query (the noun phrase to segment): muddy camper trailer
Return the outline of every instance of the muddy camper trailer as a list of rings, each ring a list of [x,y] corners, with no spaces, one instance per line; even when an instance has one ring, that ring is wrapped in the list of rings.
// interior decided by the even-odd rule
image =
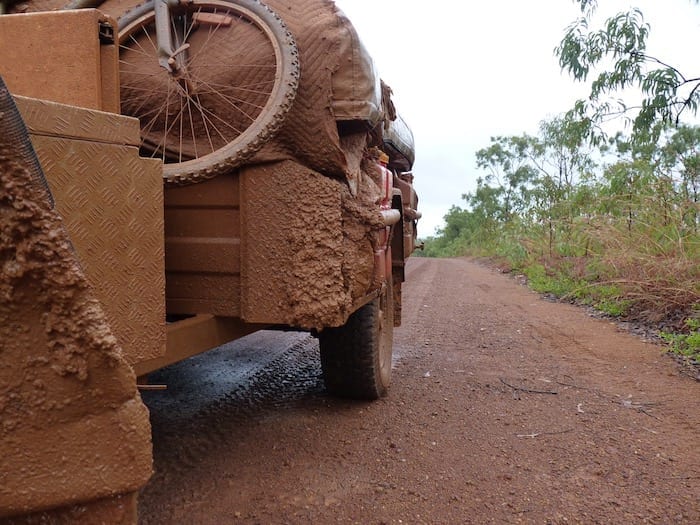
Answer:
[[[384,86],[349,20],[329,1],[313,0],[291,3],[283,0],[201,0],[152,2],[38,0],[2,3],[0,23],[0,254],[0,520],[68,519],[77,512],[95,522],[132,523],[136,521],[136,496],[152,473],[149,415],[137,391],[150,372],[263,328],[304,329],[318,336],[324,379],[330,394],[373,400],[386,394],[390,379],[393,328],[401,323],[401,287],[404,265],[416,244],[417,197],[412,184],[413,136],[393,106],[390,87]]]

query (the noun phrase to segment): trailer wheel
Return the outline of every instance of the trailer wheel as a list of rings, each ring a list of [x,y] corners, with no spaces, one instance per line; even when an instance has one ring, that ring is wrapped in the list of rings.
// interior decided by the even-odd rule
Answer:
[[[326,329],[319,333],[320,356],[324,380],[328,392],[334,396],[365,400],[374,400],[386,395],[391,377],[394,317],[392,280],[390,277],[380,297],[363,306],[351,315],[343,326]]]

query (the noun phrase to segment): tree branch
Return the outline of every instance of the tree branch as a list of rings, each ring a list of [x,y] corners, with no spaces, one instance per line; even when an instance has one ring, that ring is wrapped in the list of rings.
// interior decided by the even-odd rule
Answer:
[[[682,84],[688,82],[683,74],[675,67],[662,61],[655,57],[653,57],[644,53],[634,51],[629,54],[636,56],[640,56],[643,60],[647,61],[651,61],[659,64],[670,70],[674,71],[682,80]]]
[[[500,381],[505,385],[513,389],[513,390],[520,391],[528,393],[543,394],[547,394],[556,395],[559,393],[556,391],[551,391],[535,390],[519,387],[514,386],[508,383],[500,377]]]
[[[700,87],[700,78],[690,80],[689,82],[694,81],[698,82],[693,88],[687,98],[683,101],[683,105],[677,114],[676,119],[676,124],[677,126],[681,115],[686,108],[690,105],[693,97]]]

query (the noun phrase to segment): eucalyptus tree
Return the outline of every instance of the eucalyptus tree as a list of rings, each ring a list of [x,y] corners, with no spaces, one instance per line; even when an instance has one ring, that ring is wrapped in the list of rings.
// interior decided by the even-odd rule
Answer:
[[[648,142],[637,142],[619,132],[609,141],[616,160],[605,168],[603,175],[603,182],[599,189],[599,196],[598,211],[613,218],[619,218],[625,220],[627,232],[631,232],[640,216],[645,210],[645,202],[655,186],[654,182],[657,175],[658,157],[658,149],[652,144]]]
[[[680,126],[668,139],[661,149],[661,164],[671,185],[677,192],[678,198],[676,203],[681,216],[681,221],[684,227],[697,234],[700,229],[700,127]]]
[[[496,218],[505,224],[512,223],[516,217],[521,217],[528,212],[531,204],[531,185],[536,175],[536,171],[531,162],[531,151],[536,139],[527,135],[506,137],[500,136],[491,138],[491,145],[476,152],[476,166],[486,171],[486,176],[478,180],[477,190],[468,200],[473,209],[477,208],[482,210],[485,214]]]
[[[651,55],[646,51],[651,26],[644,20],[643,12],[636,8],[612,16],[599,28],[591,27],[598,2],[594,0],[573,0],[580,4],[582,16],[568,27],[560,44],[555,51],[562,69],[570,74],[576,81],[587,81],[593,75],[589,99],[578,101],[571,113],[586,123],[591,137],[599,140],[605,134],[601,132],[600,124],[610,117],[621,116],[632,120],[635,140],[656,140],[659,129],[652,126],[656,122],[677,123],[684,112],[696,113],[700,99],[700,76],[684,73],[669,60]],[[638,88],[641,92],[641,103],[631,106],[622,99],[609,98],[628,88]],[[657,134],[649,134],[650,129]]]

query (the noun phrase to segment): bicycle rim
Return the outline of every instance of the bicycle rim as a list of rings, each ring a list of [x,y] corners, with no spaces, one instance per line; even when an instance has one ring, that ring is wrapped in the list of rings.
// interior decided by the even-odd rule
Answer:
[[[299,77],[298,55],[293,38],[278,16],[265,6],[254,0],[193,0],[171,11],[171,30],[182,56],[176,58],[185,66],[175,75],[159,65],[155,31],[155,15],[152,2],[125,14],[120,20],[120,72],[122,113],[141,119],[142,153],[164,161],[164,177],[167,183],[184,184],[205,180],[235,168],[251,158],[280,128],[295,96]]]

